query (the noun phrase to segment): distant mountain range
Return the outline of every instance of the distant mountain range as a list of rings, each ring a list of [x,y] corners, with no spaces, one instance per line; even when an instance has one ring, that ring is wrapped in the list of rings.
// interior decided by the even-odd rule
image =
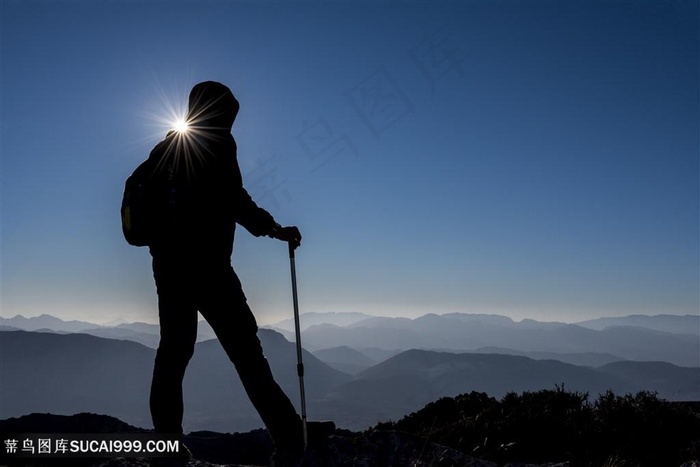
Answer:
[[[35,412],[49,412],[57,414],[88,412],[112,414],[128,422],[142,426],[150,426],[148,399],[155,350],[131,341],[100,338],[85,334],[64,334],[18,331],[2,331],[0,335],[0,353],[2,360],[0,367],[0,418],[13,417]],[[258,427],[260,422],[244,391],[233,366],[215,339],[196,344],[195,355],[189,365],[184,385],[186,412],[186,424],[189,430],[206,429],[222,430],[233,429],[239,431]],[[259,334],[274,373],[280,384],[296,405],[299,401],[295,346],[273,331],[262,329]],[[304,362],[306,369],[307,397],[310,401],[324,396],[328,390],[350,380],[349,376],[329,367],[308,352],[304,352]]]
[[[496,398],[512,391],[551,389],[558,385],[594,395],[609,388],[618,393],[650,390],[669,400],[700,400],[700,369],[697,364],[673,365],[672,359],[690,362],[698,358],[698,335],[669,333],[640,327],[617,326],[599,331],[561,323],[514,322],[504,317],[460,315],[441,316],[429,315],[418,319],[368,318],[343,327],[325,324],[313,325],[303,334],[304,347],[312,337],[327,339],[320,331],[327,328],[336,338],[328,348],[319,347],[313,354],[305,352],[307,402],[310,418],[335,420],[340,427],[363,429],[378,422],[400,417],[441,396],[454,396],[463,392],[483,391]],[[85,332],[109,331],[122,333],[119,340],[68,331],[32,332],[9,330],[27,322],[15,319],[3,320],[4,331],[0,333],[0,419],[36,412],[71,413],[92,412],[109,414],[139,426],[150,426],[147,402],[154,355],[153,348],[134,341],[134,335],[153,340],[158,326],[124,323],[115,327],[88,328]],[[216,340],[199,342],[185,379],[186,430],[243,431],[261,425],[241,386],[235,371]],[[294,344],[275,331],[261,328],[259,334],[276,378],[296,405],[299,398]],[[445,336],[433,349],[401,349],[397,345],[407,336],[414,336],[416,348],[436,338],[440,330]],[[507,341],[508,346],[479,346],[469,353],[449,346],[460,345],[459,331],[476,344]],[[625,355],[635,355],[641,360],[647,355],[669,356],[673,359],[650,358],[645,361],[626,361]],[[355,346],[344,344],[341,338],[354,340]],[[34,324],[45,326],[49,321]]]
[[[100,327],[96,324],[80,321],[65,321],[47,314],[44,314],[39,316],[27,318],[21,315],[17,315],[11,318],[4,318],[0,317],[0,326],[16,328],[28,331],[47,330],[55,332],[81,332],[86,329]]]
[[[620,326],[627,327],[639,327],[664,332],[679,334],[689,334],[700,335],[700,314],[696,315],[687,315],[679,316],[678,315],[631,315],[623,317],[615,317],[601,318],[578,322],[577,324],[583,327],[596,330],[603,330],[612,327]]]
[[[415,319],[373,317],[344,326],[324,323],[313,325],[302,333],[302,341],[307,349],[316,350],[345,346],[358,350],[375,347],[391,350],[425,349],[458,352],[473,352],[483,348],[494,348],[509,349],[517,353],[562,354],[580,354],[584,353],[609,354],[612,359],[643,361],[665,361],[681,366],[700,367],[700,317],[661,315],[645,321],[635,317],[630,317],[629,326],[622,325],[627,321],[618,317],[606,328],[600,320],[591,325],[604,329],[592,329],[583,325],[527,320],[516,322],[507,317],[494,315],[453,314],[442,315],[428,314]],[[685,333],[672,333],[661,329],[684,329]]]
[[[135,342],[100,338],[85,334],[63,334],[40,332],[15,331],[0,333],[0,353],[2,360],[0,367],[0,419],[38,412],[48,412],[67,415],[79,412],[113,414],[143,426],[148,422],[148,404],[149,376],[152,372],[154,351]]]
[[[517,322],[506,316],[483,314],[452,313],[440,315],[428,314],[415,319],[378,317],[359,313],[308,313],[301,316],[302,339],[304,347],[316,353],[320,359],[338,370],[354,374],[405,350],[416,349],[455,352],[495,353],[524,356],[536,359],[553,359],[578,365],[595,367],[621,360],[646,361],[665,361],[681,366],[700,366],[700,315],[631,315],[626,317],[602,318],[571,324],[556,322],[540,322],[527,319]],[[0,330],[21,330],[51,332],[81,332],[101,337],[134,341],[151,348],[158,347],[159,327],[153,324],[115,322],[114,326],[103,326],[81,321],[64,321],[49,315],[27,318],[19,315],[8,319],[0,319]],[[293,320],[285,320],[265,328],[278,331],[291,341],[295,340]],[[198,342],[214,338],[214,333],[205,321],[199,321]]]
[[[358,373],[375,365],[385,359],[377,360],[358,350],[345,346],[331,348],[320,350],[313,352],[315,356],[326,363],[330,366],[346,373],[353,375]]]
[[[93,323],[81,321],[65,321],[47,314],[28,318],[21,315],[17,315],[11,318],[0,318],[0,330],[18,330],[63,333],[83,333],[105,338],[134,341],[151,348],[157,348],[159,339],[159,326],[155,324],[142,323],[138,322],[132,323],[124,323],[117,319],[115,326],[98,325]],[[206,321],[200,321],[198,329],[198,342],[215,338],[215,334]]]
[[[303,332],[311,326],[319,324],[332,324],[338,326],[347,326],[364,320],[373,318],[373,316],[361,313],[353,312],[341,312],[337,313],[331,312],[325,313],[309,312],[301,315],[300,322],[300,327]],[[295,320],[290,318],[276,323],[272,327],[276,329],[292,332],[295,332]]]

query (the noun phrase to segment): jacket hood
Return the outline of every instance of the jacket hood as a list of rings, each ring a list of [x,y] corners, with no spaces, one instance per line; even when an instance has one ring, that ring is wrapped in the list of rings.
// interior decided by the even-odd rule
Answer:
[[[218,82],[211,81],[207,81],[195,85],[191,91],[189,97],[189,106],[187,120],[192,127],[202,130],[223,130],[230,131],[239,109],[239,104],[232,92],[228,87]]]

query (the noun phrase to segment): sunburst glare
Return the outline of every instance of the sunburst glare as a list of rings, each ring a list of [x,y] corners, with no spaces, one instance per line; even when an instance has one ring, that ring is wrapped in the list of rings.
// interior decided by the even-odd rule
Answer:
[[[188,122],[184,119],[180,118],[182,119],[177,119],[174,123],[174,130],[178,132],[179,133],[184,133],[188,131],[189,126]]]
[[[158,167],[164,167],[173,162],[175,170],[180,170],[186,179],[192,179],[197,174],[197,167],[207,163],[206,156],[206,150],[203,142],[211,137],[202,126],[202,122],[198,122],[197,115],[192,116],[188,115],[188,98],[189,90],[178,85],[176,90],[171,87],[167,89],[157,82],[148,99],[144,101],[143,109],[149,109],[142,114],[146,121],[144,127],[151,128],[141,141],[150,144],[160,141],[168,146],[168,157],[158,162]]]
[[[166,87],[156,81],[147,98],[143,100],[142,114],[145,129],[150,128],[143,137],[143,141],[149,144],[163,139],[167,133],[173,130],[183,135],[191,130],[190,122],[186,121],[187,111],[188,90],[186,86],[172,86]]]

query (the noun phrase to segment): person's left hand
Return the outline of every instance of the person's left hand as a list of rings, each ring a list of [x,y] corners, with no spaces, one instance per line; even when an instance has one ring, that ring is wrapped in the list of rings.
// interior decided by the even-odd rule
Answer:
[[[300,246],[302,237],[299,229],[295,226],[288,226],[286,227],[280,227],[274,230],[270,235],[272,237],[289,243],[295,249]]]

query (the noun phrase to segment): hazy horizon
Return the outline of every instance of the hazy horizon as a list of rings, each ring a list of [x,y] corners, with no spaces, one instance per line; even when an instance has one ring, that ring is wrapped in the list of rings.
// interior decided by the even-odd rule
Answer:
[[[521,320],[574,322],[601,317],[700,314],[699,63],[698,3],[685,0],[624,2],[476,1],[464,2],[203,2],[0,2],[2,121],[1,316],[50,314],[64,320],[157,322],[156,296],[148,251],[125,244],[119,222],[119,208],[125,179],[165,134],[195,83],[212,79],[229,85],[242,105],[233,129],[245,185],[255,200],[283,224],[299,225],[304,239],[296,257],[301,312],[356,312],[393,317],[456,312],[498,314]],[[259,324],[271,324],[293,316],[287,246],[268,238],[256,238],[238,228],[233,263]]]
[[[539,319],[527,317],[516,318],[507,314],[495,313],[462,312],[458,311],[439,313],[426,312],[417,314],[414,316],[408,316],[404,314],[398,315],[385,315],[362,312],[336,312],[332,311],[324,312],[310,312],[300,312],[300,319],[303,327],[304,315],[317,314],[351,314],[356,313],[366,315],[369,317],[390,318],[399,318],[416,319],[424,316],[433,314],[438,315],[446,315],[456,313],[479,315],[503,316],[512,319],[516,324],[526,320],[532,320],[544,323],[560,322],[566,324],[575,324],[581,322],[598,319],[611,318],[620,318],[636,316],[650,317],[659,316],[675,316],[679,317],[688,316],[697,316],[697,314],[675,314],[669,313],[637,314],[633,313],[628,315],[612,316],[599,316],[582,318],[570,321]],[[102,326],[114,326],[122,323],[127,324],[139,323],[150,324],[158,324],[158,319],[149,321],[139,320],[134,321],[119,317],[101,321],[95,319],[98,315],[91,316],[92,319],[63,318],[50,313],[39,313],[34,315],[15,314],[11,316],[4,316],[4,314],[0,314],[0,320],[5,319],[5,320],[21,316],[28,319],[40,317],[46,315],[66,321],[81,321]],[[287,320],[294,320],[293,312],[289,315],[280,319],[268,315],[268,321],[257,320],[260,326],[273,326]],[[198,321],[205,321],[200,313]]]

